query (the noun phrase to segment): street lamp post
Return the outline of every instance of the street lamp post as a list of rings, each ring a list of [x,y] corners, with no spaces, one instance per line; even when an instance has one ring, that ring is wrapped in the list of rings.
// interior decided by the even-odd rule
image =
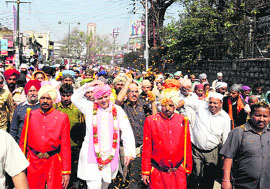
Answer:
[[[80,22],[71,22],[59,21],[58,24],[63,24],[61,23],[68,24],[68,56],[70,53],[70,36],[71,24],[75,24],[76,23],[78,25],[80,25]]]
[[[148,41],[148,0],[145,0],[145,20],[146,26],[145,33],[146,37],[145,39],[146,43],[145,41],[145,45],[146,51],[145,49],[145,53],[144,57],[145,55],[146,65],[146,71],[148,70],[149,62],[149,56]]]
[[[25,4],[27,3],[28,4],[32,2],[23,2],[19,0],[14,1],[16,0],[12,1],[6,1],[5,0],[6,4],[11,3],[16,3],[17,5],[17,10],[16,15],[17,13],[16,23],[17,21],[16,25],[17,23],[16,28],[16,35],[17,35],[16,39],[17,37],[16,42],[16,48],[18,59],[17,59],[18,61],[16,63],[16,67],[18,68],[20,64],[20,40],[19,42],[20,38],[20,28],[19,30],[20,24],[20,4]]]

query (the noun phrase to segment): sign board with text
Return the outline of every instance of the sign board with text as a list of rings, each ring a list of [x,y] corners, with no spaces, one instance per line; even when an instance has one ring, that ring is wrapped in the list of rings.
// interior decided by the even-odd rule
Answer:
[[[1,39],[0,44],[1,42],[1,51],[8,51],[8,40],[6,39]]]

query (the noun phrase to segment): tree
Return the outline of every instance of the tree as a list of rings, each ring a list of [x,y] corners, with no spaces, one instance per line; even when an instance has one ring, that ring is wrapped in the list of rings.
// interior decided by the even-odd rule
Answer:
[[[150,47],[153,47],[157,45],[160,45],[160,39],[158,33],[159,29],[162,28],[164,23],[166,10],[175,2],[178,0],[149,0],[148,10],[149,17],[148,18],[149,28],[150,34],[149,39],[149,43]],[[146,0],[141,0],[141,3],[145,9],[145,4]]]
[[[131,67],[135,69],[141,70],[145,70],[145,65],[144,67],[145,62],[141,55],[142,53],[139,51],[133,51],[135,52],[131,52],[124,55],[124,59],[123,63],[124,62],[123,66],[126,67]]]
[[[63,42],[64,46],[61,48],[61,52],[60,52],[62,57],[68,57],[81,58],[83,52],[85,48],[86,42],[86,36],[84,32],[78,30],[78,28],[74,28],[70,35],[65,37],[62,42]],[[69,50],[69,55],[68,53]]]
[[[254,21],[254,7],[250,6],[247,2],[244,3],[240,0],[236,1],[210,0],[180,0],[184,7],[184,12],[180,16],[179,20],[173,21],[161,29],[161,43],[162,47],[165,51],[161,58],[166,59],[164,60],[172,59],[176,66],[196,63],[198,59],[248,58],[252,56],[251,48],[252,44],[252,29]]]
[[[98,36],[100,35],[93,36],[91,33],[87,38],[86,42],[87,44],[87,58],[88,62],[94,61],[98,60],[103,62],[104,63],[108,63],[109,58],[105,58],[108,57],[109,57],[112,52],[113,48],[113,45],[109,40],[107,36]],[[95,58],[98,57],[97,59]]]

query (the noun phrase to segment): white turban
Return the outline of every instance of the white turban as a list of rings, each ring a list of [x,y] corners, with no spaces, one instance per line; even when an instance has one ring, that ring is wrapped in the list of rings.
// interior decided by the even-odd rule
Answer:
[[[191,83],[190,79],[184,78],[180,78],[179,83],[180,81],[180,86],[183,87],[183,86],[187,86],[191,87],[192,83]]]
[[[121,76],[117,76],[113,81],[113,85],[115,85],[120,82],[123,82],[125,84],[127,80],[125,77]]]
[[[180,71],[178,71],[174,73],[174,76],[181,76],[182,72]]]
[[[240,84],[234,84],[230,87],[230,91],[234,91],[239,92],[242,90],[242,85]]]
[[[55,88],[51,85],[46,85],[42,86],[38,92],[38,99],[40,99],[43,95],[48,93],[52,99],[54,101],[55,101],[57,97],[57,93]]]
[[[204,73],[203,73],[199,75],[199,79],[206,79],[207,77],[208,76]]]
[[[24,68],[28,69],[28,65],[23,63],[24,64],[21,64],[20,68]]]
[[[215,86],[215,88],[216,90],[223,87],[227,87],[227,83],[223,82],[217,82]]]
[[[161,93],[161,97],[160,95],[161,102],[165,99],[169,99],[173,101],[174,106],[177,107],[180,100],[179,91],[169,89],[165,90],[167,89],[163,90]]]
[[[151,86],[151,82],[150,81],[146,79],[147,80],[143,80],[141,83],[142,86]]]

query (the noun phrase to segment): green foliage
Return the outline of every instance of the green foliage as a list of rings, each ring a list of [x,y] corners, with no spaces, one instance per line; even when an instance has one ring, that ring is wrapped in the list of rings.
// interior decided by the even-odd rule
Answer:
[[[131,67],[135,69],[142,70],[144,70],[145,66],[144,67],[145,63],[145,62],[143,58],[142,57],[142,52],[138,51],[134,51],[136,52],[131,52],[124,55],[123,66],[126,67]]]
[[[259,12],[257,10],[251,7],[247,7],[245,2],[237,1],[223,1],[201,0],[179,0],[184,5],[184,9],[180,15],[180,19],[176,21],[173,21],[166,26],[159,30],[161,37],[161,46],[164,50],[160,57],[163,60],[168,60],[172,59],[176,67],[180,67],[186,64],[196,64],[197,60],[202,59],[246,58],[251,56],[250,48],[250,28],[253,21],[253,16]]]

